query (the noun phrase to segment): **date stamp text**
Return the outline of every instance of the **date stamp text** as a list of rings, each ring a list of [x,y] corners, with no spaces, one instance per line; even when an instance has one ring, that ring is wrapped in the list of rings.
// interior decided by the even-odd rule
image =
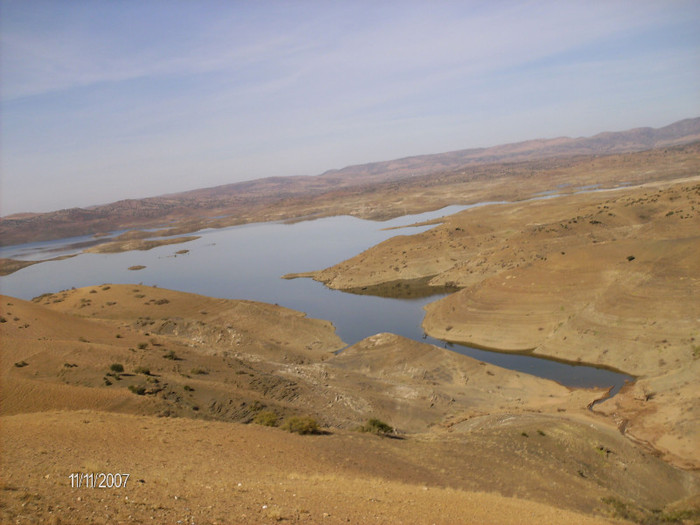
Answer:
[[[69,476],[71,488],[95,488],[102,489],[125,488],[131,474],[125,473],[114,473],[92,472],[90,473],[71,473]]]

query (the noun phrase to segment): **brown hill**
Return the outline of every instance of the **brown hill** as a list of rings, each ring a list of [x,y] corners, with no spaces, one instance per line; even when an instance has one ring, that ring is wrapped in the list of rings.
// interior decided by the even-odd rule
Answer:
[[[366,192],[376,191],[375,185],[457,170],[469,170],[479,166],[495,165],[493,171],[503,177],[503,164],[586,155],[604,155],[640,151],[686,144],[700,139],[700,117],[681,121],[659,129],[641,128],[623,132],[604,133],[588,138],[571,138],[541,139],[499,146],[420,156],[348,167],[330,171],[318,176],[274,177],[148,198],[124,200],[104,205],[35,214],[18,214],[0,218],[0,246],[54,239],[134,228],[155,227],[176,221],[181,231],[191,232],[206,227],[256,221],[298,217],[320,213],[316,206],[302,206],[310,199],[326,196],[329,203],[337,203],[338,193],[347,190]],[[226,220],[217,222],[213,217],[227,216]]]
[[[134,285],[104,285],[41,296],[32,303],[2,296],[0,335],[2,341],[0,427],[3,481],[0,490],[0,522],[28,520],[56,523],[171,522],[223,523],[322,522],[435,523],[560,523],[607,523],[612,515],[661,520],[693,514],[691,496],[698,490],[697,476],[671,467],[625,438],[607,418],[589,412],[585,406],[601,392],[571,391],[555,383],[506,370],[390,334],[377,334],[335,356],[332,351],[341,346],[330,325],[284,308],[245,301],[229,301]],[[271,411],[280,419],[311,414],[325,427],[322,435],[300,436],[276,428],[246,424]],[[129,473],[127,487],[98,489],[71,486],[70,474],[101,473]],[[352,430],[370,417],[379,416],[400,430],[392,438]]]
[[[700,278],[700,212],[700,184],[696,178],[610,191],[473,208],[447,218],[431,230],[415,235],[399,235],[331,268],[299,275],[312,277],[333,288],[362,293],[407,293],[415,283],[439,289],[447,285],[461,290],[427,306],[423,325],[426,332],[436,338],[507,351],[524,351],[573,362],[581,362],[614,368],[640,377],[636,384],[599,409],[615,417],[625,433],[654,447],[671,461],[696,468],[700,463],[700,417],[696,377],[700,363],[698,346]]]
[[[700,140],[700,118],[686,119],[658,129],[646,127],[619,132],[604,132],[591,137],[538,139],[484,148],[468,149],[436,154],[413,156],[389,161],[364,164],[326,172],[321,177],[333,179],[338,184],[346,183],[346,177],[365,182],[380,182],[388,180],[394,180],[437,172],[454,170],[471,165],[510,162],[517,162],[563,156],[588,155],[600,155],[640,151],[688,143]]]

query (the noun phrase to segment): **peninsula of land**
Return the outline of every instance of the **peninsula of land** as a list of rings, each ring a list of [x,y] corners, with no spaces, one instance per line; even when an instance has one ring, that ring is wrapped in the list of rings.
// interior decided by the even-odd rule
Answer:
[[[637,378],[609,400],[605,389],[575,389],[388,333],[377,333],[346,348],[332,324],[277,305],[202,296],[137,284],[104,284],[43,294],[30,301],[0,295],[0,424],[1,454],[0,521],[79,522],[316,523],[470,523],[620,523],[693,523],[700,519],[700,250],[700,118],[656,130],[643,129],[582,139],[556,139],[378,163],[292,180],[274,179],[87,209],[1,218],[2,245],[76,235],[93,235],[74,249],[108,254],[192,241],[200,229],[269,220],[302,220],[343,213],[378,220],[455,204],[479,205],[428,224],[421,234],[399,229],[394,237],[334,266],[284,276],[310,278],[349,293],[404,297],[446,294],[427,306],[423,329],[440,340],[616,369]],[[129,473],[129,484],[109,491],[71,487],[71,473]],[[2,260],[3,275],[58,257],[42,261]]]

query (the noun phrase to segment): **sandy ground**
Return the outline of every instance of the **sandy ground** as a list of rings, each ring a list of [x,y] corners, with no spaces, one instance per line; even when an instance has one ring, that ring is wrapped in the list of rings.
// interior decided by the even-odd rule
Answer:
[[[1,516],[4,523],[253,523],[524,523],[610,523],[605,519],[493,492],[472,491],[436,485],[434,472],[405,458],[404,444],[367,435],[299,436],[261,426],[132,416],[92,412],[50,412],[38,417],[27,415],[2,417],[4,447],[12,446],[12,453],[3,457],[3,472],[12,476],[3,480]],[[69,476],[73,472],[130,473],[126,488],[71,488]],[[430,448],[421,443],[410,443],[413,453],[427,454]],[[365,470],[360,463],[374,464]]]
[[[150,240],[138,239],[131,239],[129,238],[102,243],[84,250],[84,253],[116,253],[137,250],[149,250],[156,247],[167,245],[185,243],[201,238],[198,236],[184,236],[182,237],[170,237]]]
[[[158,198],[115,203],[103,207],[97,220],[87,219],[80,210],[64,210],[26,221],[20,217],[0,219],[0,234],[5,244],[16,244],[41,239],[56,239],[93,234],[96,238],[88,243],[93,249],[113,252],[148,249],[156,245],[192,240],[185,235],[209,228],[221,228],[254,222],[277,221],[295,221],[342,215],[348,215],[380,221],[404,215],[436,210],[449,205],[522,200],[539,196],[546,192],[572,193],[583,187],[613,188],[696,176],[700,167],[700,142],[639,152],[604,155],[576,155],[515,162],[494,162],[447,170],[439,163],[432,172],[399,180],[385,180],[381,173],[376,173],[364,182],[358,183],[352,179],[341,184],[339,180],[319,185],[319,180],[312,176],[292,196],[273,184],[268,188],[264,183],[248,199],[236,191],[228,205],[221,203],[216,188],[197,191],[198,197],[186,199],[187,205],[176,212],[152,215],[159,207]],[[26,261],[0,260],[0,275],[18,271]],[[135,215],[142,206],[146,214],[138,219]],[[173,203],[166,198],[161,204],[169,209]],[[113,238],[109,232],[130,230]],[[138,228],[154,228],[149,232]]]
[[[391,334],[377,334],[334,356],[333,350],[343,346],[330,324],[277,306],[245,301],[230,301],[134,285],[103,285],[42,296],[32,303],[2,296],[1,428],[2,450],[1,522],[108,523],[120,522],[195,523],[339,522],[364,523],[607,523],[615,516],[658,517],[693,511],[699,481],[695,474],[674,468],[620,434],[612,420],[585,408],[601,391],[571,391],[553,382],[510,371]],[[298,414],[314,417],[322,426],[322,435],[303,436],[252,423],[260,412],[274,412],[281,421]],[[71,487],[70,473],[130,473],[127,489],[93,489]],[[397,428],[388,438],[356,431],[357,426],[376,416]],[[114,363],[123,364],[123,373],[110,371]],[[129,389],[144,386],[143,396]]]
[[[609,403],[600,404],[600,411],[612,416],[629,436],[655,448],[676,465],[700,468],[700,391],[697,383],[700,348],[700,262],[700,184],[697,177],[669,183],[654,183],[639,187],[561,197],[553,199],[480,207],[454,215],[423,234],[397,236],[337,266],[308,274],[334,288],[350,290],[390,283],[404,289],[420,278],[438,286],[458,286],[461,290],[427,306],[423,327],[432,337],[505,351],[526,351],[549,357],[610,367],[639,377],[639,381]]]
[[[456,290],[428,307],[424,327],[429,334],[448,340],[608,366],[639,377],[612,400],[587,408],[603,391],[569,389],[555,383],[497,367],[391,334],[376,334],[335,355],[344,345],[328,322],[273,305],[217,299],[138,285],[102,285],[42,296],[31,302],[0,296],[0,425],[1,453],[0,519],[1,523],[175,523],[322,523],[608,523],[618,518],[643,523],[700,522],[700,393],[699,226],[700,196],[698,144],[681,148],[629,154],[492,165],[294,199],[271,209],[247,210],[245,216],[186,220],[165,234],[181,234],[234,223],[344,213],[379,219],[456,203],[527,198],[566,183],[572,194],[554,199],[479,207],[448,218],[421,235],[400,235],[332,268],[308,274],[333,287],[355,292],[410,296],[433,290]],[[71,488],[70,473],[130,473],[126,489]],[[323,429],[321,435],[302,436],[254,423],[266,414],[281,424],[296,416],[313,417]],[[396,432],[384,437],[357,431],[371,417],[394,426]],[[145,233],[132,231],[119,240],[118,250],[144,247]],[[613,188],[625,182],[643,186],[576,195],[574,189],[591,183]]]

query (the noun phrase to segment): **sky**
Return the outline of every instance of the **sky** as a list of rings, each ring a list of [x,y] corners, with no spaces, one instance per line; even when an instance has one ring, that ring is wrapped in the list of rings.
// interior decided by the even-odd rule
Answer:
[[[47,211],[144,197],[271,176],[312,175],[355,164],[540,138],[585,136],[643,126],[660,127],[681,119],[700,116],[700,1],[618,1],[377,1],[51,0],[0,0],[0,214]]]

